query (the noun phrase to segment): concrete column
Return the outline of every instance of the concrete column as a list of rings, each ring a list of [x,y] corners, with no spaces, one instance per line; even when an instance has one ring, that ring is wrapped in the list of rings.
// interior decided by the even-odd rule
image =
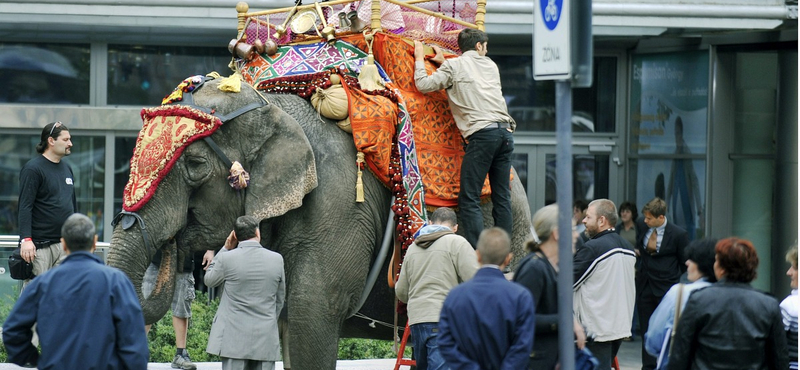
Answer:
[[[778,54],[779,77],[778,88],[776,180],[775,240],[772,257],[773,292],[779,300],[788,295],[790,291],[789,278],[784,275],[789,266],[785,261],[785,255],[791,245],[797,242],[798,234],[798,68],[798,54],[796,50],[780,50]]]

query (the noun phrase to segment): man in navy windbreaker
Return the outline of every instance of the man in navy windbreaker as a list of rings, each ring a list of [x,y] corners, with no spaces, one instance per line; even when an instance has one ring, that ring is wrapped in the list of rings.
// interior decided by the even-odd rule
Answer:
[[[141,307],[131,282],[120,270],[105,266],[93,253],[97,239],[92,221],[83,214],[74,214],[67,219],[62,228],[62,244],[68,255],[61,265],[34,279],[23,291],[3,326],[3,338],[9,361],[22,366],[35,366],[39,369],[146,369],[149,353]],[[31,341],[35,323],[42,350],[41,355]]]
[[[442,356],[451,370],[515,370],[527,368],[534,339],[535,323],[535,307],[531,293],[525,288],[506,279],[501,271],[512,261],[511,240],[508,234],[501,228],[493,227],[482,232],[479,237],[477,251],[478,261],[482,266],[470,280],[455,287],[451,290],[444,302],[439,319],[439,335],[438,344]]]

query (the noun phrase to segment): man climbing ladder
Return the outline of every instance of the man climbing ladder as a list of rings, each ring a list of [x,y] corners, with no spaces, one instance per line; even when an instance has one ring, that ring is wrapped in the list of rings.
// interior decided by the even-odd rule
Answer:
[[[475,249],[478,237],[483,229],[483,219],[480,204],[481,191],[488,173],[491,189],[494,225],[512,234],[511,196],[510,183],[511,155],[514,149],[514,141],[512,133],[517,125],[508,112],[501,88],[498,66],[487,55],[488,36],[485,32],[467,27],[458,34],[458,45],[463,53],[461,57],[445,60],[440,49],[434,45],[436,55],[431,60],[442,64],[431,76],[425,71],[423,44],[415,40],[415,83],[418,90],[424,93],[445,89],[454,120],[467,143],[461,167],[460,192],[458,198],[462,226],[466,238]]]

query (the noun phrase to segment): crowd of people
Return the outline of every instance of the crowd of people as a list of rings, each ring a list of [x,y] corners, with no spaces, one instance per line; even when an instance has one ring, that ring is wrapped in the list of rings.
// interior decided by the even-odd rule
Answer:
[[[528,254],[512,267],[509,174],[515,124],[501,96],[498,67],[486,56],[488,39],[484,32],[466,28],[458,36],[461,57],[445,59],[438,47],[430,60],[440,65],[433,74],[427,74],[423,44],[415,42],[415,83],[422,93],[445,89],[456,123],[466,141],[459,198],[461,237],[456,212],[444,206],[435,210],[408,250],[395,287],[397,298],[406,304],[417,369],[559,369],[558,312],[572,310],[572,330],[577,349],[591,351],[601,369],[610,369],[623,340],[632,336],[636,327],[642,335],[642,369],[712,369],[716,368],[797,369],[798,301],[797,245],[786,254],[793,292],[781,302],[751,287],[760,260],[751,241],[739,238],[703,239],[690,243],[691,234],[667,218],[667,202],[657,197],[646,203],[639,218],[636,205],[626,201],[618,207],[609,199],[573,203],[573,271],[559,271],[558,207],[553,203],[537,211],[531,220],[535,238],[526,245]],[[11,363],[42,368],[146,368],[149,355],[141,307],[132,283],[121,271],[105,266],[93,253],[98,238],[93,221],[77,212],[72,170],[61,160],[71,152],[70,130],[59,121],[43,127],[37,156],[24,166],[20,175],[19,221],[21,258],[32,264],[35,278],[28,280],[3,326],[2,336]],[[280,356],[278,320],[286,300],[283,256],[261,246],[258,218],[239,216],[222,249],[204,254],[205,284],[210,287],[225,285],[205,351],[220,356],[224,370],[272,370]],[[186,329],[194,293],[191,257],[178,276],[172,307],[177,350],[171,367],[187,370],[197,369],[186,349]],[[573,275],[573,307],[558,307],[557,278],[560,272]],[[487,175],[491,186],[494,227],[484,229],[480,201],[481,190]],[[154,288],[160,256],[156,255],[145,276],[143,290],[147,296]]]
[[[786,255],[793,292],[779,304],[776,299],[751,287],[760,260],[751,241],[738,238],[687,240],[684,230],[667,222],[665,202],[657,197],[643,207],[644,218],[637,221],[635,244],[631,244],[615,226],[621,213],[609,199],[598,199],[588,204],[583,221],[588,240],[580,246],[578,229],[573,229],[573,328],[576,348],[588,348],[599,363],[598,369],[610,369],[623,340],[630,337],[635,304],[638,308],[643,334],[643,369],[797,369],[797,315],[800,304],[797,294],[797,246]],[[469,253],[469,243],[456,233],[455,213],[446,207],[435,210],[431,223],[411,247],[397,283],[397,299],[408,304],[409,320],[418,369],[557,369],[559,365],[557,278],[559,271],[558,208],[552,203],[533,214],[532,224],[536,237],[525,246],[529,253],[516,264],[512,275],[504,277],[502,271],[512,259],[509,235],[497,227],[482,231],[475,254]],[[627,202],[628,218],[636,206]],[[439,217],[449,214],[447,222]]]

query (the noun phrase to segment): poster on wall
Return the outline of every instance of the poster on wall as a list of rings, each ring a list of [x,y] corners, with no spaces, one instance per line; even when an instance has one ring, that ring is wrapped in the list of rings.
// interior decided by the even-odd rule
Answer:
[[[705,201],[704,194],[706,179],[705,173],[708,114],[709,59],[706,51],[678,53],[634,55],[633,60],[631,94],[630,131],[630,153],[638,155],[636,174],[636,201],[639,209],[656,196],[666,200],[668,222],[673,222],[687,230],[691,239],[704,236],[703,213]]]

